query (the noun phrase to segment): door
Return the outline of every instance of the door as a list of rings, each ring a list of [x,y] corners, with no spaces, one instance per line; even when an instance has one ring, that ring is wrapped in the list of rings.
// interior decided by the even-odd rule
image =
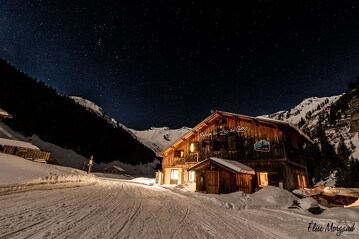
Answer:
[[[178,169],[172,169],[171,171],[170,180],[170,184],[178,184],[178,182],[179,174]]]
[[[208,193],[215,194],[219,194],[219,172],[217,171],[211,170],[207,170],[206,173],[206,192]]]

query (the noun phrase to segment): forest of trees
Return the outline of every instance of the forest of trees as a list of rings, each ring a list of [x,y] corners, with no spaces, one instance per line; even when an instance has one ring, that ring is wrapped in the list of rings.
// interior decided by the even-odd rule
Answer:
[[[331,125],[336,125],[336,122],[340,115],[340,112],[343,112],[349,108],[348,104],[350,100],[356,97],[359,98],[359,77],[354,82],[350,83],[347,91],[336,103],[331,105],[328,113],[327,120],[323,114],[319,119],[316,130],[313,132],[307,132],[313,138],[318,138],[318,144],[310,145],[305,148],[309,178],[314,178],[318,181],[327,179],[333,172],[336,172],[336,186],[343,187],[359,187],[359,163],[358,159],[350,158],[351,152],[344,143],[344,139],[340,136],[337,151],[329,141],[325,133],[326,122],[325,124],[324,120]]]
[[[64,148],[71,149],[86,157],[93,155],[96,162],[109,162],[117,160],[124,163],[137,164],[151,162],[155,159],[155,153],[132,137],[128,132],[111,124],[105,119],[77,104],[67,96],[59,94],[52,88],[39,81],[33,79],[16,69],[0,58],[0,107],[9,112],[14,118],[5,122],[15,130],[27,136],[35,134],[44,140],[58,145]]]

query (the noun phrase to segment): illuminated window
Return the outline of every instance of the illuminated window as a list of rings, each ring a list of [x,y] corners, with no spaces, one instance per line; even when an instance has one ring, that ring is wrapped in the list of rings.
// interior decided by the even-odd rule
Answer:
[[[303,187],[306,188],[308,187],[307,183],[306,178],[303,174],[302,176],[302,179]]]
[[[190,145],[190,152],[192,153],[200,151],[199,150],[199,143],[197,142],[191,142]]]
[[[170,184],[178,184],[178,182],[179,174],[178,169],[172,169],[171,171],[170,180]]]
[[[299,189],[300,188],[302,188],[302,184],[300,175],[299,174],[295,175],[297,176],[297,181]]]
[[[178,170],[176,169],[172,169],[171,172],[171,179],[179,180],[178,179]]]
[[[194,182],[195,180],[195,172],[193,171],[189,171],[189,182]]]
[[[259,186],[261,187],[268,186],[268,173],[266,172],[260,172],[259,175]]]
[[[175,151],[174,156],[176,158],[184,158],[184,151],[182,150],[177,150],[179,151]]]

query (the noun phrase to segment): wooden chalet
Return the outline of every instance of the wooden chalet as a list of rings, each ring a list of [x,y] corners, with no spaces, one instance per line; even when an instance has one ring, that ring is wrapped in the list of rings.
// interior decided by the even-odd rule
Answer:
[[[111,166],[109,167],[104,169],[104,173],[109,173],[113,174],[122,175],[125,173],[125,170],[118,166]]]
[[[34,161],[34,162],[47,163],[58,165],[60,165],[60,163],[52,157],[50,152],[41,150],[30,142],[26,142],[12,139],[4,138],[0,138],[0,152],[2,153],[14,155],[25,158],[26,159]],[[10,114],[0,108],[0,122],[4,119],[8,118],[9,119],[13,118]],[[7,137],[12,137],[8,135],[7,135]]]
[[[59,164],[57,161],[52,158],[50,152],[45,151],[41,151],[39,148],[32,144],[27,142],[15,140],[10,139],[0,138],[0,152],[7,154],[15,155],[33,161],[37,162],[46,163]]]
[[[308,186],[308,179],[306,165],[303,156],[303,148],[305,143],[313,143],[311,139],[295,126],[286,122],[263,117],[253,117],[220,111],[216,111],[196,126],[192,130],[161,152],[162,160],[162,170],[157,176],[160,184],[181,184],[195,181],[197,190],[209,193],[227,193],[241,190],[251,194],[256,188],[271,185],[282,187],[288,190]]]

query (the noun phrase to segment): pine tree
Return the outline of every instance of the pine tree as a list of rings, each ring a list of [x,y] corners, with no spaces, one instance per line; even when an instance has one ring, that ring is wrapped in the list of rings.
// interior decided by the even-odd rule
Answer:
[[[338,163],[338,166],[336,176],[336,186],[343,187],[349,187],[350,185],[348,178],[350,174],[349,164],[350,158],[350,151],[345,145],[343,137],[340,137],[340,142],[338,148],[338,156],[340,160]]]
[[[304,117],[302,117],[298,124],[299,129],[300,128],[305,124],[305,120],[302,118]]]
[[[340,163],[340,160],[334,149],[333,145],[331,145],[326,136],[321,122],[320,120],[317,129],[318,138],[320,142],[321,150],[319,165],[320,174],[319,172],[320,179],[325,179],[329,177],[331,173],[333,173],[338,167]]]
[[[359,161],[357,159],[353,159],[350,161],[349,168],[349,174],[347,179],[348,183],[348,187],[355,188],[359,188]]]
[[[304,158],[306,159],[306,163],[308,174],[308,176],[311,182],[314,181],[315,184],[320,179],[320,175],[321,169],[320,171],[319,163],[322,161],[321,156],[321,152],[317,143],[312,145],[306,145],[303,152],[304,154]]]
[[[336,124],[337,116],[337,112],[338,110],[335,104],[331,104],[330,107],[329,120],[329,122],[331,125],[335,125]]]

